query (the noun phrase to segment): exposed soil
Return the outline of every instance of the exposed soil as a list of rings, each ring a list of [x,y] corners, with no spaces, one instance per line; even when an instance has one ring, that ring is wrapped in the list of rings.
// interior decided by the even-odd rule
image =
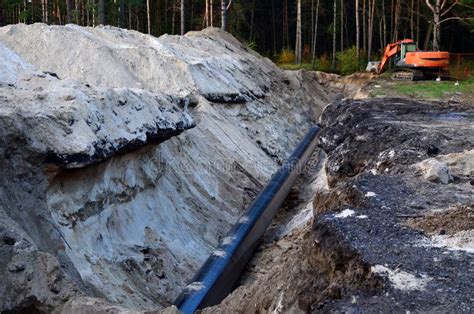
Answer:
[[[474,169],[471,162],[474,134],[471,121],[474,114],[472,105],[419,102],[398,98],[357,100],[349,99],[331,104],[325,110],[321,118],[323,130],[320,136],[321,156],[325,158],[323,167],[317,171],[306,170],[274,223],[284,225],[299,213],[297,209],[307,203],[306,195],[314,195],[314,214],[309,221],[282,237],[276,236],[278,227],[268,230],[265,240],[252,260],[238,288],[219,305],[204,311],[225,313],[232,312],[340,312],[471,311],[474,276],[472,248],[473,236],[472,224],[473,188],[471,182]],[[428,180],[417,169],[419,162],[432,158],[446,166],[450,180],[447,184]],[[311,185],[315,178],[323,179],[325,184]],[[297,197],[299,188],[303,197]]]
[[[474,229],[474,203],[470,206],[466,205],[462,206],[456,206],[453,208],[446,211],[434,213],[421,217],[408,219],[406,223],[410,227],[421,230],[430,235],[452,235],[460,231],[465,231]]]
[[[313,223],[313,209],[312,200],[315,192],[327,190],[324,165],[326,157],[323,151],[318,150],[312,156],[302,174],[298,179],[288,198],[265,235],[263,242],[248,265],[235,291],[217,306],[203,310],[204,313],[253,313],[272,312],[276,313],[295,312],[309,312],[318,308],[327,299],[339,298],[344,295],[360,290],[373,291],[381,286],[370,272],[370,265],[364,262],[356,252],[344,243],[340,242],[340,238],[323,224]]]

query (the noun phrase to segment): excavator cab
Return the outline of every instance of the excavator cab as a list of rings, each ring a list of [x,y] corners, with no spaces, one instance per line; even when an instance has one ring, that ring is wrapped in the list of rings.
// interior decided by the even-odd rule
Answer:
[[[414,52],[418,51],[416,43],[411,41],[402,41],[398,50],[398,52],[394,57],[395,65],[400,68],[407,67],[406,59],[407,53]]]
[[[400,60],[405,60],[407,51],[408,52],[415,52],[418,50],[415,42],[409,42],[405,43],[401,43],[400,56]]]

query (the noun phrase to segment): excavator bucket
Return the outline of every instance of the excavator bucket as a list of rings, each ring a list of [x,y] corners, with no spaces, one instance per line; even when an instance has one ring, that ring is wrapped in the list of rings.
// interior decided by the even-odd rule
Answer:
[[[378,72],[379,66],[381,62],[379,61],[369,61],[366,68],[366,72]]]

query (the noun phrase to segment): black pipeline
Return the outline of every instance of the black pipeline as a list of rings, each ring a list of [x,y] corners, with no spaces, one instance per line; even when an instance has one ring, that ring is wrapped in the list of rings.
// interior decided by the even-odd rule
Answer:
[[[240,275],[274,216],[286,198],[296,178],[317,146],[317,141],[316,137],[319,131],[319,126],[313,126],[280,169],[272,177],[269,182],[249,207],[246,212],[233,227],[226,237],[222,239],[218,247],[205,262],[188,286],[184,289],[175,302],[180,311],[186,314],[190,314],[200,309],[220,303],[232,290]]]

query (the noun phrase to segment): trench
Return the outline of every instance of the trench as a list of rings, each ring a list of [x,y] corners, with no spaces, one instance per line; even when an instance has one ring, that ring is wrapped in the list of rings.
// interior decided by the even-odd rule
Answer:
[[[303,136],[306,130],[317,122],[322,109],[336,93],[340,95],[354,92],[320,74],[305,72],[284,72],[267,60],[246,51],[234,38],[216,31],[188,37],[181,41],[172,36],[161,39],[145,53],[148,57],[138,56],[119,45],[109,45],[110,40],[142,47],[154,43],[156,39],[146,39],[114,30],[96,29],[79,32],[75,29],[65,34],[62,29],[45,27],[51,31],[51,37],[33,36],[44,49],[33,55],[21,44],[29,40],[11,43],[19,53],[35,66],[58,73],[59,77],[75,80],[90,89],[125,88],[124,94],[104,92],[108,106],[89,109],[107,116],[94,122],[94,132],[111,132],[100,136],[106,138],[121,130],[121,122],[109,131],[100,128],[116,113],[102,110],[130,106],[130,110],[118,113],[124,124],[133,113],[138,130],[147,126],[140,116],[145,105],[154,108],[157,100],[150,95],[166,92],[176,96],[192,90],[193,105],[187,108],[197,126],[160,143],[131,142],[121,154],[113,147],[105,154],[106,160],[71,166],[79,168],[44,170],[42,161],[26,150],[21,157],[38,168],[42,181],[34,187],[37,192],[29,201],[32,216],[41,209],[48,223],[37,223],[20,210],[22,202],[14,203],[8,211],[15,219],[29,222],[21,225],[32,236],[34,244],[42,244],[38,250],[49,252],[64,270],[64,276],[80,291],[76,294],[103,300],[112,305],[134,310],[154,310],[168,307],[245,210]],[[80,51],[104,48],[100,59],[106,63],[124,65],[113,72],[102,71],[87,73],[66,64],[90,64],[91,60],[78,62],[78,49],[66,49],[60,58],[49,58],[49,51],[56,46],[55,36],[61,37],[77,34]],[[52,293],[38,299],[52,309],[68,301],[69,295],[57,299],[54,287]],[[43,25],[18,29],[17,36],[31,37],[34,31],[43,32]],[[163,55],[162,45],[175,49],[177,45],[191,54]],[[129,92],[128,88],[146,89],[145,104],[139,104],[141,98]],[[311,215],[309,199],[300,218],[304,220]],[[210,47],[208,51],[192,54],[204,43]],[[48,157],[59,166],[72,161]],[[89,95],[101,103],[102,93]],[[127,95],[131,98],[127,106],[122,97]],[[144,58],[154,66],[143,67]],[[15,171],[25,168],[15,164]],[[78,128],[77,139],[83,135]],[[65,83],[59,80],[47,84]],[[235,92],[243,99],[235,99]],[[19,304],[23,297],[15,297]],[[37,84],[46,84],[38,78]],[[130,76],[130,68],[136,75]],[[130,60],[125,65],[121,60]],[[326,86],[322,82],[333,82]]]
[[[278,163],[251,137],[243,136],[239,127],[226,125],[224,130],[220,118],[233,119],[232,111],[217,107],[218,111],[205,112],[197,117],[198,127],[158,145],[148,145],[133,152],[115,156],[104,162],[83,168],[62,171],[50,182],[47,193],[47,204],[54,221],[64,237],[66,252],[85,283],[92,288],[95,296],[128,308],[139,309],[162,308],[170,306],[235,222],[260,191],[262,186],[277,169]],[[327,185],[323,169],[324,154],[318,149],[290,192],[289,197],[266,233],[264,242],[256,251],[260,251],[270,244],[310,228],[312,220],[312,203],[315,193]],[[210,133],[210,128],[209,124],[218,127]],[[220,148],[209,152],[209,146]],[[249,278],[245,271],[242,278]]]

